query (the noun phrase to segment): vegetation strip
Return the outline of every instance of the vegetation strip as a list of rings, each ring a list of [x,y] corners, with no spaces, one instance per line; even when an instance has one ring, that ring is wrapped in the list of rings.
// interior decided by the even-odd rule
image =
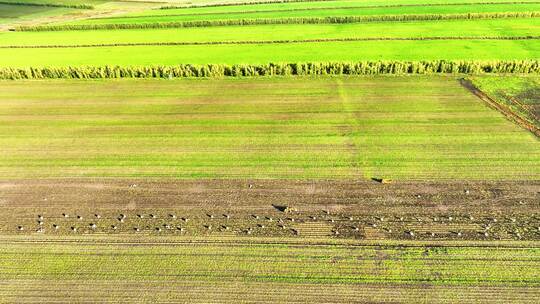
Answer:
[[[334,2],[338,0],[269,0],[267,1],[256,1],[225,3],[216,3],[208,4],[194,5],[176,6],[172,5],[159,7],[159,9],[176,9],[197,8],[213,7],[234,6],[252,5],[267,4],[291,3],[310,2]]]
[[[477,36],[458,36],[454,37],[450,36],[448,37],[384,37],[362,38],[345,38],[311,39],[281,40],[255,40],[233,41],[209,41],[199,42],[195,41],[191,42],[152,42],[130,43],[81,44],[73,45],[14,45],[0,46],[0,49],[12,49],[55,48],[82,48],[105,47],[147,46],[170,46],[193,45],[225,45],[248,44],[276,44],[299,43],[339,42],[372,41],[415,41],[438,40],[539,40],[540,36]]]
[[[296,3],[303,2],[333,2],[337,0],[278,0],[276,1],[270,0],[268,1],[239,2],[233,3],[221,3],[202,5],[198,5],[176,6],[173,5],[160,7],[159,9],[163,10],[170,9],[182,9],[199,8],[233,6],[259,5],[262,4]],[[385,7],[398,7],[421,6],[443,6],[454,5],[454,3],[427,3],[423,4],[405,4],[383,5],[361,6],[355,7],[358,8]],[[491,2],[476,2],[470,3],[470,2],[455,4],[456,5],[500,4],[534,4],[539,2],[515,1],[510,1],[506,2],[502,1],[493,1]]]
[[[318,11],[350,9],[360,9],[383,8],[417,7],[465,6],[474,5],[506,5],[511,4],[515,5],[540,4],[540,2],[478,2],[474,3],[443,3],[421,4],[398,4],[380,5],[348,6],[324,7],[298,8],[284,9],[262,10],[233,11],[227,12],[190,13],[178,14],[168,14],[135,16],[120,16],[100,18],[89,18],[92,19],[124,19],[146,17],[144,18],[155,17],[163,17],[186,16],[194,16],[217,15],[240,14],[263,13],[283,12],[308,11]]]
[[[499,103],[494,100],[478,88],[469,80],[465,79],[461,79],[460,82],[465,88],[478,97],[483,101],[490,107],[498,111],[510,120],[533,133],[535,135],[540,138],[540,128],[536,127],[535,125],[530,123],[515,113],[511,110]]]
[[[455,14],[431,14],[409,15],[386,15],[364,16],[328,17],[310,17],[288,18],[269,18],[247,19],[217,20],[204,20],[177,22],[144,23],[106,24],[79,24],[28,26],[20,26],[10,30],[21,31],[54,31],[77,30],[126,29],[176,28],[189,27],[232,26],[258,25],[269,24],[334,24],[349,23],[372,22],[390,22],[444,20],[464,20],[487,19],[512,18],[536,18],[540,17],[540,12],[507,12],[505,13],[477,13]]]
[[[231,65],[221,64],[214,64],[198,65],[184,64],[172,66],[144,66],[140,67],[102,66],[72,67],[40,67],[18,68],[0,68],[0,79],[35,79],[62,78],[66,79],[95,78],[162,78],[185,77],[220,77],[265,76],[326,75],[378,75],[385,74],[392,75],[415,74],[473,74],[496,73],[540,74],[540,60],[481,61],[454,61],[436,60],[434,61],[365,61],[353,63],[341,62],[317,63],[273,63],[256,65],[242,64]]]
[[[87,4],[74,4],[54,3],[50,3],[28,2],[22,2],[0,1],[0,4],[12,5],[31,6],[53,7],[73,8],[76,9],[94,9],[94,6]]]

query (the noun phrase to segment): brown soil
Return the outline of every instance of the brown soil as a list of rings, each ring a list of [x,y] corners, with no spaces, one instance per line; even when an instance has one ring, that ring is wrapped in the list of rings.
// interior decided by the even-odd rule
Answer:
[[[326,235],[338,238],[373,239],[517,239],[540,240],[540,182],[418,182],[385,184],[363,181],[211,180],[178,180],[156,181],[102,179],[98,180],[14,180],[0,182],[0,235],[15,234],[98,234],[147,233],[168,235],[175,234],[198,235],[230,235],[319,237]],[[285,213],[275,206],[291,207]]]

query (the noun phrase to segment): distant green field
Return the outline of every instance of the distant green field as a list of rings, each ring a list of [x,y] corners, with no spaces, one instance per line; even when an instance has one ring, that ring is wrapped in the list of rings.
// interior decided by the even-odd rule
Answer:
[[[529,40],[525,41],[513,40],[437,40],[433,41],[368,41],[270,44],[210,45],[163,46],[94,47],[86,48],[0,49],[0,67],[57,66],[104,65],[138,66],[143,65],[173,65],[182,63],[199,64],[214,63],[239,64],[244,63],[251,64],[275,62],[359,61],[364,60],[432,60],[440,59],[457,60],[538,59],[540,55],[540,40]]]
[[[38,67],[95,66],[110,65],[133,66],[190,64],[266,64],[272,62],[278,63],[383,60],[419,61],[424,60],[509,60],[540,59],[540,19],[533,15],[521,16],[496,15],[490,17],[495,19],[370,22],[361,22],[330,24],[325,21],[319,24],[297,24],[305,21],[297,20],[289,24],[273,25],[207,26],[183,28],[174,22],[214,20],[264,20],[268,18],[280,22],[292,17],[315,17],[372,16],[389,15],[399,17],[405,15],[453,16],[457,13],[508,12],[540,12],[540,4],[533,2],[476,3],[471,0],[444,2],[440,1],[425,3],[419,0],[406,0],[390,3],[370,0],[362,1],[331,1],[301,2],[176,9],[140,9],[135,13],[109,18],[98,18],[74,21],[72,26],[96,25],[101,27],[118,25],[159,27],[163,24],[169,24],[175,28],[67,30],[71,26],[61,22],[51,26],[62,26],[61,31],[30,32],[0,32],[0,67]],[[52,46],[56,48],[27,48],[30,46]],[[469,15],[458,15],[464,19]],[[357,41],[371,39],[377,41]]]
[[[260,12],[244,13],[216,14],[194,15],[181,14],[182,12],[175,16],[169,16],[163,15],[151,16],[106,18],[90,19],[73,22],[69,22],[69,24],[107,24],[140,23],[175,22],[202,20],[217,20],[240,19],[273,18],[319,17],[352,16],[420,14],[447,14],[470,13],[470,12],[479,13],[518,12],[540,11],[540,4],[526,4],[522,5],[510,4],[498,4],[496,5],[467,5],[459,6],[455,5],[447,6],[402,7],[396,8],[358,8],[328,9],[293,11]],[[172,14],[168,9],[167,11]]]
[[[341,8],[366,8],[408,6],[418,7],[423,6],[437,5],[444,6],[457,5],[461,6],[467,4],[474,6],[483,5],[504,5],[513,4],[520,5],[528,3],[535,4],[539,0],[527,0],[523,1],[501,0],[496,1],[484,0],[395,0],[390,2],[378,0],[335,0],[331,1],[280,2],[276,1],[264,4],[252,4],[220,6],[206,6],[199,1],[191,4],[195,7],[184,7],[173,10],[174,4],[163,6],[169,9],[151,10],[144,12],[128,14],[125,16],[152,16],[176,14],[197,14],[260,11],[285,10],[326,9]]]
[[[105,237],[38,238],[25,236],[23,241],[21,237],[3,238],[0,250],[0,298],[9,302],[54,300],[58,301],[121,302],[162,302],[219,303],[260,302],[268,303],[301,302],[348,303],[355,302],[391,302],[397,299],[411,303],[443,303],[469,301],[477,303],[503,303],[497,300],[505,299],[504,303],[527,303],[537,299],[540,280],[538,271],[540,252],[535,243],[507,243],[498,248],[471,243],[461,242],[447,243],[445,248],[436,242],[388,242],[380,244],[325,242],[312,246],[315,242],[281,239],[232,238],[200,239],[152,237],[141,236],[136,239]]]
[[[148,177],[207,178],[367,178],[380,176],[398,179],[534,179],[540,178],[540,145],[535,137],[506,120],[459,85],[456,79],[434,77],[322,78],[294,78],[162,81],[66,81],[0,82],[0,113],[3,122],[0,128],[0,175],[4,177]]]
[[[401,24],[385,23],[317,24],[311,24],[301,25],[297,24],[218,27],[210,27],[151,29],[76,31],[31,32],[18,32],[0,33],[0,46],[74,45],[95,44],[142,43],[185,42],[251,41],[323,39],[364,38],[417,38],[433,36],[440,37],[492,37],[540,36],[540,18],[522,18],[520,19],[473,20],[466,21],[460,20],[449,20],[436,22],[426,21],[407,22]],[[522,46],[529,42],[520,42]]]

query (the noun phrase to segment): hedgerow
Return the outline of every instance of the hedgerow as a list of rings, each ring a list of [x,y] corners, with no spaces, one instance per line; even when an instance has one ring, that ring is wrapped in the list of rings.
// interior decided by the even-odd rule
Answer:
[[[371,22],[389,22],[412,21],[451,20],[491,19],[506,18],[533,18],[540,17],[540,12],[507,12],[503,13],[476,13],[454,14],[422,14],[400,15],[349,16],[327,17],[309,17],[287,18],[267,18],[245,19],[217,20],[204,20],[175,22],[141,23],[101,24],[77,24],[55,25],[29,26],[20,26],[14,29],[20,31],[52,31],[75,30],[101,30],[124,29],[176,28],[191,27],[228,26],[260,25],[269,24],[322,24],[329,23],[333,24],[348,23]]]
[[[183,64],[171,66],[144,66],[140,67],[104,66],[69,67],[39,67],[17,68],[0,68],[0,79],[53,79],[57,78],[70,79],[129,78],[161,78],[194,77],[228,77],[261,76],[343,75],[393,75],[416,74],[474,74],[495,73],[540,74],[540,60],[483,61],[455,61],[435,60],[433,61],[373,61],[351,62],[293,63],[274,63],[254,65],[250,64],[237,64],[233,65],[217,64],[194,65],[188,64]]]

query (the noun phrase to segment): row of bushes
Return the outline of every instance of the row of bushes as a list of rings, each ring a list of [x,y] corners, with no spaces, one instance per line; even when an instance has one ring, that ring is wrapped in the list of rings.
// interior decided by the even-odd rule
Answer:
[[[0,1],[0,4],[16,5],[33,6],[54,7],[74,8],[77,9],[94,9],[94,6],[87,4],[78,4],[56,3],[39,2],[13,1]]]
[[[24,26],[17,27],[15,30],[22,31],[52,31],[75,30],[132,29],[169,28],[195,27],[224,26],[262,25],[267,24],[321,24],[330,23],[334,24],[345,23],[372,22],[419,21],[442,20],[458,20],[512,18],[533,18],[540,17],[540,12],[508,12],[504,13],[476,13],[454,14],[429,14],[407,15],[384,15],[362,16],[324,17],[271,18],[243,19],[221,20],[207,20],[176,22],[154,23],[136,23],[114,24],[84,24],[62,25]]]
[[[0,46],[0,49],[51,48],[81,48],[104,47],[116,47],[139,46],[171,46],[194,45],[228,45],[251,44],[275,44],[298,43],[336,42],[374,41],[418,41],[441,40],[540,40],[540,36],[446,36],[438,36],[436,37],[395,37],[343,38],[323,38],[315,39],[263,40],[249,40],[227,41],[201,41],[167,42],[150,42],[116,43],[89,44],[57,45],[10,45]]]
[[[174,5],[163,6],[158,9],[162,10],[171,9],[203,8],[208,7],[236,6],[254,5],[267,4],[286,3],[309,2],[332,2],[337,0],[269,0],[267,1],[250,1],[246,2],[226,3],[217,3],[197,5],[174,6]],[[394,4],[366,6],[356,6],[353,8],[365,8],[384,7],[388,7],[431,6],[439,6],[462,5],[475,5],[510,4],[531,4],[531,2],[519,1],[508,2],[494,1],[489,2],[474,2],[452,3],[435,3],[413,4]],[[334,9],[332,7],[324,9]]]
[[[536,60],[508,61],[451,61],[438,60],[434,61],[366,61],[350,63],[346,62],[306,63],[275,63],[255,65],[244,64],[230,65],[218,64],[196,65],[186,64],[171,66],[122,67],[118,66],[59,67],[0,68],[0,79],[52,79],[56,78],[71,79],[129,78],[164,78],[187,77],[226,77],[259,76],[325,75],[378,75],[431,74],[473,74],[496,73],[540,74],[540,61]]]

